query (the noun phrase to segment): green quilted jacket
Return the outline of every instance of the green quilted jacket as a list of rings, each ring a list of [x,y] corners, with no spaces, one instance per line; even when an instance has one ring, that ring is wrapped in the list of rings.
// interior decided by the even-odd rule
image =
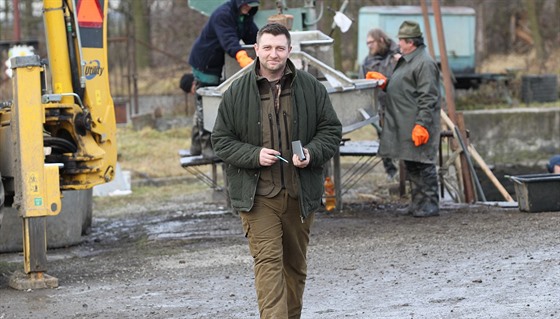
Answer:
[[[252,70],[234,82],[223,95],[212,134],[212,142],[215,153],[225,162],[230,200],[233,208],[238,211],[249,211],[253,206],[260,171],[259,158],[262,142],[262,134],[260,106],[260,99],[256,79],[256,66],[260,64],[256,60]],[[303,146],[309,150],[311,161],[305,169],[297,169],[301,211],[301,217],[305,218],[320,207],[323,190],[323,166],[335,154],[341,139],[341,124],[333,108],[325,87],[311,75],[296,68],[289,59],[286,66],[295,74],[291,84],[293,114],[296,114],[292,123],[292,140],[301,140]]]

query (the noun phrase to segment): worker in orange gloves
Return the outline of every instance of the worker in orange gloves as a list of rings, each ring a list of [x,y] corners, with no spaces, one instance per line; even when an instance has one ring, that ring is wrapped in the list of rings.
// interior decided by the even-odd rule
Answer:
[[[436,63],[429,55],[425,46],[419,24],[413,21],[404,21],[400,26],[398,36],[401,55],[389,80],[380,72],[368,72],[365,78],[379,81],[379,87],[386,92],[387,102],[385,113],[385,121],[380,141],[378,156],[404,160],[407,171],[407,175],[411,185],[411,201],[407,212],[416,217],[439,216],[439,205],[438,182],[436,164],[440,132],[440,111],[439,70]]]
[[[214,10],[192,47],[188,60],[197,84],[196,88],[219,85],[222,79],[222,71],[225,64],[225,58],[226,54],[236,59],[242,69],[254,61],[243,48],[240,41],[246,44],[255,44],[258,29],[253,19],[259,8],[259,0],[229,0]],[[196,94],[196,120],[193,126],[191,141],[191,155],[202,155],[207,158],[214,157],[210,139],[210,132],[205,130],[203,126],[203,116],[202,97]]]
[[[373,71],[379,72],[389,78],[391,77],[394,68],[398,60],[401,56],[397,43],[392,39],[382,30],[378,28],[374,28],[369,31],[367,35],[366,42],[369,52],[362,63],[360,70],[360,77],[364,78],[368,72]],[[379,118],[379,125],[374,125],[379,137],[384,124],[385,112],[387,101],[386,93],[383,90],[377,93],[377,110]],[[382,162],[389,181],[396,179],[398,170],[392,158],[382,158]]]

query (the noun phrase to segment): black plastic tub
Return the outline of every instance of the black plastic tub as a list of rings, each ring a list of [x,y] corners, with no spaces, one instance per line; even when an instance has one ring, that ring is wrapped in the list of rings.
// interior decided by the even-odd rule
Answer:
[[[510,176],[509,178],[514,182],[514,186],[520,211],[531,212],[560,211],[560,174],[532,174],[530,175]]]

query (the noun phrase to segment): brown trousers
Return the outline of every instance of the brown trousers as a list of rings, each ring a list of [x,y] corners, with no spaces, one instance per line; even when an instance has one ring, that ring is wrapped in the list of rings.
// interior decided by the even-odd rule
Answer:
[[[288,196],[287,191],[283,190],[277,196],[270,198],[256,195],[252,211],[240,213],[246,236],[249,242],[249,248],[254,260],[255,284],[260,314],[260,318],[272,318],[276,319],[293,318],[300,318],[303,302],[303,295],[307,272],[307,266],[306,257],[310,230],[314,217],[313,213],[302,222],[300,215],[299,201]]]

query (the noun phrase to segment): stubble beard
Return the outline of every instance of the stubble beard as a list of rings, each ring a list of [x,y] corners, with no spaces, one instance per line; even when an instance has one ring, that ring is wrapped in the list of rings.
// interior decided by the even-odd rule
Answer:
[[[275,74],[280,72],[283,71],[286,65],[286,64],[285,60],[284,62],[278,61],[278,64],[272,65],[269,64],[268,61],[262,66],[270,73],[271,73]]]

